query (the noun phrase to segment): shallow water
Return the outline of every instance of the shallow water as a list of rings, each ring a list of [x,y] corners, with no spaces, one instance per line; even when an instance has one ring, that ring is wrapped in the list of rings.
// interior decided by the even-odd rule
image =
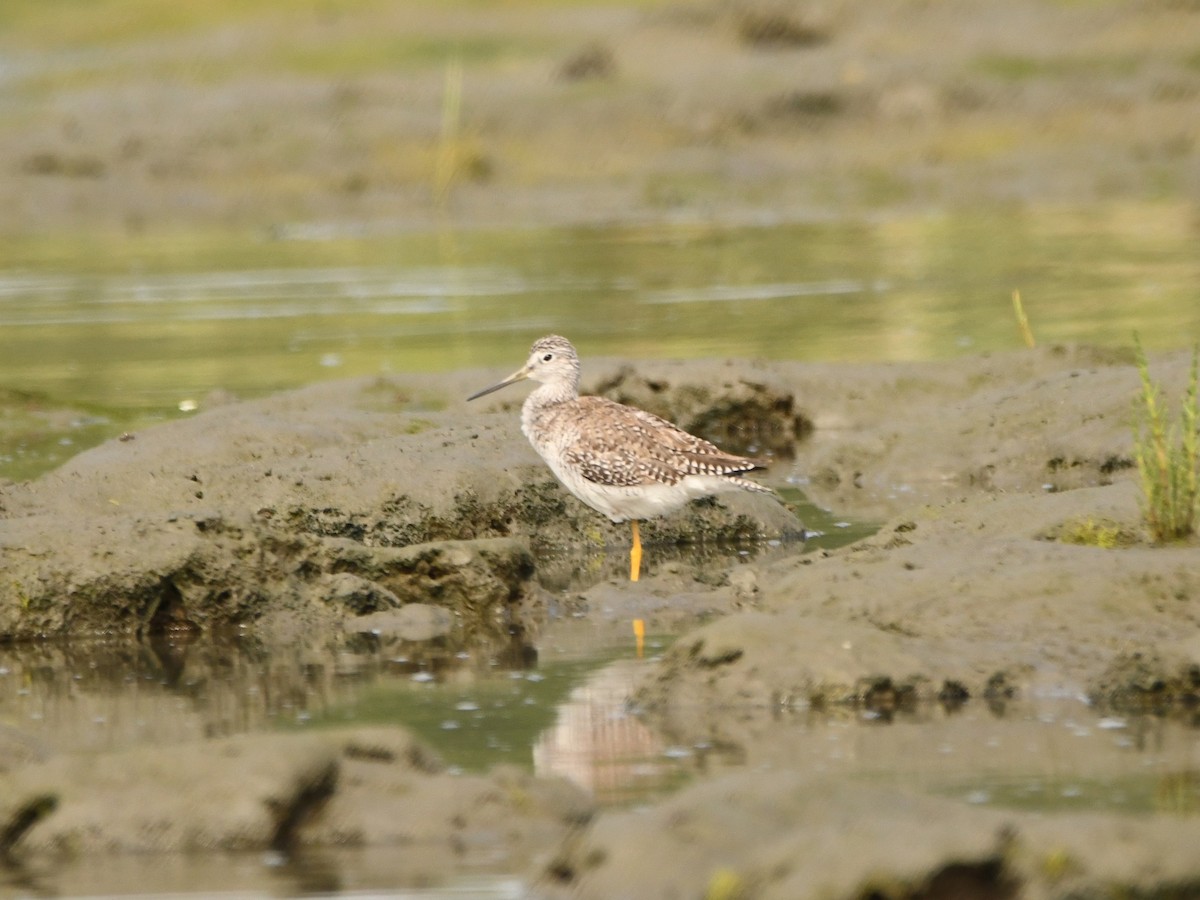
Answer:
[[[435,372],[482,365],[515,367],[533,338],[548,331],[568,334],[586,356],[661,357],[754,357],[807,360],[920,360],[1021,346],[1010,295],[1018,288],[1038,341],[1128,345],[1136,329],[1149,348],[1176,347],[1200,337],[1200,263],[1195,222],[1186,206],[1147,204],[1086,209],[995,209],[968,215],[920,215],[843,222],[667,223],[659,225],[447,234],[375,234],[304,225],[206,243],[166,239],[94,247],[66,243],[36,250],[8,249],[0,276],[0,393],[10,421],[0,430],[0,477],[30,477],[113,433],[205,407],[215,391],[250,396],[330,378],[392,372]],[[65,421],[48,421],[38,411],[72,409]]]
[[[563,775],[591,790],[603,805],[619,804],[658,795],[681,781],[687,761],[635,718],[624,701],[632,682],[670,638],[649,635],[641,658],[629,622],[601,629],[585,619],[566,618],[551,625],[536,647],[500,648],[419,662],[364,636],[334,650],[308,647],[268,651],[253,640],[191,643],[88,641],[0,648],[0,753],[6,765],[40,759],[59,752],[88,753],[269,730],[319,730],[348,725],[401,724],[435,747],[453,771],[482,771],[503,761],[543,775]],[[481,861],[464,858],[462,872],[447,884],[396,891],[396,854],[422,852],[418,847],[312,851],[293,859],[254,853],[84,859],[50,867],[0,866],[0,890],[31,896],[197,893],[227,896],[288,896],[313,893],[371,893],[378,896],[426,898],[461,896],[499,898],[526,896],[522,884],[491,856]],[[514,860],[507,864],[520,872],[526,863]]]
[[[654,730],[627,703],[631,689],[672,638],[652,634],[640,659],[628,624],[566,618],[549,626],[534,655],[514,653],[467,654],[441,665],[416,664],[366,640],[327,652],[312,648],[267,652],[252,641],[181,646],[100,642],[5,648],[0,652],[0,743],[7,757],[33,758],[63,750],[86,752],[260,730],[316,730],[352,723],[400,723],[432,742],[451,766],[470,772],[504,760],[543,775],[565,775],[590,790],[604,807],[646,803],[696,778],[742,768],[796,770],[880,785],[907,787],[987,807],[1197,814],[1200,810],[1200,747],[1193,722],[1097,710],[1069,691],[1056,690],[1009,704],[925,705],[883,713],[862,709],[766,711],[741,717],[748,740],[696,741],[680,744]],[[522,861],[465,860],[462,873],[447,884],[399,891],[394,881],[396,854],[421,848],[309,851],[290,861],[265,854],[91,859],[43,870],[18,867],[0,870],[0,885],[27,896],[191,892],[229,896],[285,896],[320,893],[416,897],[523,897]]]

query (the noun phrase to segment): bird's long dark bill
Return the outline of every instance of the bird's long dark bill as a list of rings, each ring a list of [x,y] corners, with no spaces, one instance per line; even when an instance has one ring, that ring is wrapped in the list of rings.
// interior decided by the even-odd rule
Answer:
[[[469,396],[467,400],[468,402],[496,391],[511,384],[524,379],[528,377],[526,371],[522,369],[507,378],[496,384],[479,391]]]

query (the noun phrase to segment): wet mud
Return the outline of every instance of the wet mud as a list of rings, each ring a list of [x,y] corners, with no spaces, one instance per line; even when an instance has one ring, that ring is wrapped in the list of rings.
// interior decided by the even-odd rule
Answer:
[[[855,777],[818,777],[794,760],[778,721],[818,713],[884,720],[978,714],[993,722],[1046,698],[1082,698],[1100,714],[1167,717],[1190,729],[1200,706],[1200,543],[1154,546],[1143,531],[1128,416],[1139,383],[1128,354],[1065,346],[942,363],[869,365],[655,362],[640,368],[639,383],[669,416],[759,443],[764,409],[773,409],[770,484],[802,483],[816,502],[883,521],[876,535],[838,550],[801,553],[801,523],[779,499],[750,494],[725,496],[647,526],[646,576],[636,585],[601,571],[587,588],[588,557],[554,554],[583,548],[621,566],[629,535],[579,504],[554,483],[519,433],[515,398],[470,408],[460,399],[492,373],[342,381],[223,407],[107,442],[34,482],[3,486],[4,639],[56,646],[78,639],[188,641],[237,632],[274,647],[301,644],[333,654],[365,639],[431,666],[481,646],[519,666],[543,628],[566,615],[612,629],[640,617],[651,631],[681,635],[629,692],[641,723],[675,747],[713,748],[719,758],[764,761],[752,771],[713,771],[645,812],[600,811],[580,788],[502,768],[486,776],[447,776],[435,753],[402,729],[198,738],[182,744],[105,750],[36,746],[12,733],[3,773],[5,852],[27,862],[110,851],[151,852],[430,843],[422,877],[453,870],[456,848],[482,841],[508,860],[524,860],[531,889],[555,896],[907,896],[959,886],[975,897],[1156,890],[1200,883],[1194,817],[997,810],[895,784],[879,791]],[[701,565],[670,556],[672,543],[773,542],[771,553]],[[593,364],[584,390],[631,391],[628,371],[616,360]],[[1176,394],[1187,376],[1187,353],[1153,359],[1155,374]],[[1079,542],[1089,521],[1125,537],[1111,546]],[[413,394],[439,397],[439,410],[405,408]],[[558,560],[569,569],[539,580],[539,559]]]

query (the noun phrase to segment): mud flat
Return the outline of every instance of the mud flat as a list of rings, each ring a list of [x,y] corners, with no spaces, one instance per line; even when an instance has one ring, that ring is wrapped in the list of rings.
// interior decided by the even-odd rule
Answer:
[[[199,10],[177,22],[142,16],[118,28],[105,10],[27,9],[7,29],[5,83],[13,114],[0,121],[0,148],[11,163],[1,189],[0,232],[16,235],[64,233],[72,253],[86,252],[75,230],[155,237],[173,230],[239,229],[229,255],[245,255],[245,229],[298,238],[432,228],[656,221],[673,216],[730,222],[821,217],[886,208],[972,208],[994,204],[1078,204],[1151,197],[1195,202],[1200,149],[1191,124],[1200,113],[1200,79],[1195,54],[1196,6],[1191,2],[1058,4],[973,0],[952,6],[846,0],[801,6],[776,0],[684,0],[678,3],[460,4],[351,5],[335,13],[270,2],[245,11]],[[462,64],[462,121],[447,122],[446,102],[452,64]]]
[[[767,556],[703,578],[680,563],[655,562],[655,542],[786,539],[801,525],[772,498],[735,494],[646,527],[648,574],[638,585],[614,579],[564,594],[541,586],[537,565],[547,551],[584,545],[624,557],[627,535],[577,503],[555,484],[519,434],[516,397],[469,409],[461,399],[496,372],[335,382],[209,411],[106,443],[34,482],[2,487],[0,549],[5,576],[0,631],[8,641],[55,641],[87,635],[168,637],[250,631],[266,642],[336,647],[359,630],[394,631],[415,644],[435,635],[451,647],[535,643],[540,629],[563,606],[602,619],[635,614],[683,633],[631,697],[644,721],[681,746],[719,747],[758,765],[712,776],[645,810],[600,812],[571,784],[502,769],[485,776],[450,776],[430,751],[400,728],[307,735],[269,734],[93,755],[10,742],[1,789],[8,852],[29,861],[112,849],[142,852],[429,844],[421,879],[452,869],[462,847],[488,846],[527,867],[531,889],[553,896],[989,896],[1200,891],[1200,825],[1179,814],[1008,810],[808,770],[775,724],[817,710],[886,719],[916,709],[948,720],[965,709],[1003,720],[1007,709],[1045,697],[1081,698],[1115,716],[1162,716],[1192,723],[1200,693],[1200,543],[1153,547],[1142,530],[1129,424],[1138,378],[1128,352],[1062,346],[944,363],[868,365],[653,362],[634,376],[615,359],[597,364],[584,387],[641,403],[728,441],[773,447],[775,484],[799,471],[816,502],[885,522],[875,536],[838,551]],[[1151,360],[1156,377],[1177,392],[1190,359],[1183,351]],[[417,793],[413,820],[396,812]],[[128,815],[98,815],[123,803]]]

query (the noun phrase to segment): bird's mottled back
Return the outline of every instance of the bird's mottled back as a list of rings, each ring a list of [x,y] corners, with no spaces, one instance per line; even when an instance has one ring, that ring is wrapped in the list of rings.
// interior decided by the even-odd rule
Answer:
[[[537,409],[531,420],[531,440],[544,457],[542,442],[548,450],[552,447],[559,453],[564,464],[575,467],[587,481],[608,486],[674,485],[688,475],[729,476],[749,471],[758,466],[753,460],[724,453],[712,443],[687,433],[660,417],[601,397],[587,396],[568,404],[551,404]]]

